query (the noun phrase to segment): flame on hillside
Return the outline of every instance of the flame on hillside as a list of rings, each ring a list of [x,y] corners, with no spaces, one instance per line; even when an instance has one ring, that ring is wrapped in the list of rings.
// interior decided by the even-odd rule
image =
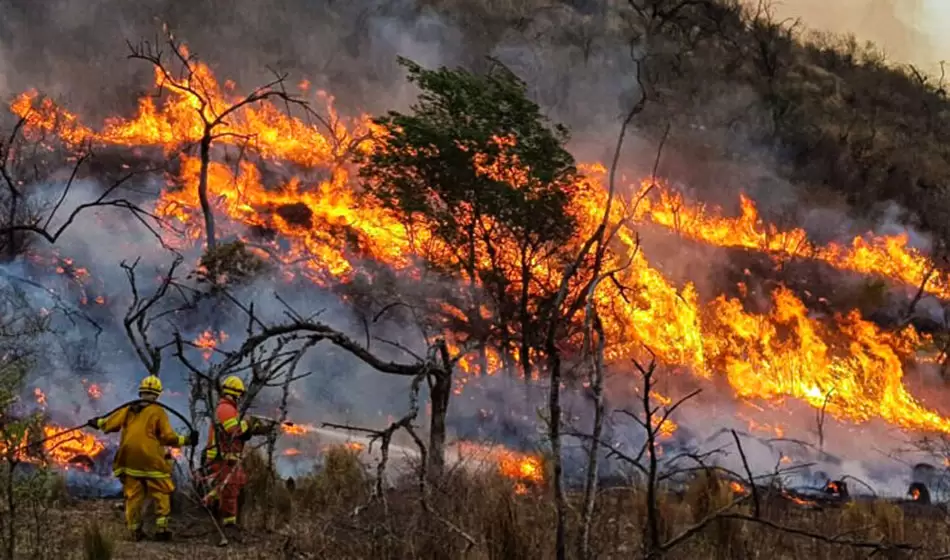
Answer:
[[[94,400],[99,400],[102,396],[102,390],[98,384],[92,383],[87,386],[87,393],[90,398]]]
[[[790,291],[781,287],[772,294],[772,309],[764,315],[747,311],[741,301],[722,296],[703,304],[691,283],[678,288],[648,262],[638,247],[633,222],[626,220],[627,204],[615,204],[610,220],[619,241],[606,256],[605,269],[617,270],[614,282],[601,282],[595,295],[608,340],[607,358],[614,363],[639,355],[646,345],[662,363],[686,370],[702,378],[724,377],[740,398],[774,401],[793,396],[835,417],[861,423],[877,417],[904,428],[950,433],[950,420],[921,405],[904,386],[904,364],[912,359],[923,339],[911,327],[899,332],[885,332],[855,311],[820,320]],[[424,221],[407,222],[369,197],[360,196],[344,158],[348,150],[386,150],[386,140],[365,116],[346,122],[332,110],[332,96],[317,94],[332,115],[330,131],[288,115],[266,100],[235,111],[217,132],[221,143],[248,142],[248,151],[257,154],[231,166],[212,161],[209,170],[209,194],[218,212],[229,217],[228,233],[243,235],[248,227],[270,229],[281,242],[253,240],[271,258],[294,264],[293,270],[321,284],[349,281],[363,259],[372,258],[415,278],[414,263],[422,257],[443,265],[453,249],[442,245]],[[699,205],[691,205],[661,185],[657,197],[643,200],[634,217],[675,229],[683,235],[721,246],[744,247],[773,254],[817,258],[837,267],[919,285],[932,265],[926,257],[907,247],[906,237],[857,238],[850,246],[813,247],[801,229],[785,230],[762,224],[752,201],[742,198],[742,216],[730,219]],[[208,67],[198,64],[190,80],[210,96],[206,107],[181,88],[168,88],[159,103],[149,96],[141,100],[137,115],[130,119],[112,118],[96,131],[36,92],[25,92],[12,103],[12,111],[26,119],[28,133],[53,133],[66,142],[159,147],[170,154],[202,137],[201,110],[217,115],[240,98],[229,81],[221,86]],[[187,154],[157,204],[156,213],[179,221],[188,233],[180,243],[192,243],[202,236],[197,190],[198,160]],[[606,202],[604,166],[594,164],[581,167],[586,176],[572,188],[570,211],[579,223],[579,234],[566,247],[576,251],[601,223]],[[521,163],[507,150],[516,139],[496,136],[497,158],[475,155],[476,172],[519,185],[524,183]],[[516,248],[499,239],[497,246],[477,245],[478,266],[490,272],[493,255],[500,255],[502,271],[512,271],[515,288]],[[529,290],[553,290],[559,283],[562,268],[541,258],[528,263],[538,280]],[[258,160],[298,170],[291,179],[265,181]],[[926,286],[933,293],[950,296],[950,282],[936,274]],[[489,353],[484,375],[502,366],[501,356]],[[194,343],[211,351],[216,339],[209,331]],[[460,364],[467,371],[482,370],[468,355]],[[466,322],[469,317],[455,308],[445,311]],[[575,294],[584,287],[580,278],[568,288]],[[374,131],[376,140],[362,140]],[[156,86],[165,79],[156,73]]]
[[[660,188],[655,196],[644,198],[638,209],[639,217],[645,217],[656,224],[669,228],[686,237],[723,247],[740,247],[765,252],[780,258],[803,258],[820,260],[838,269],[879,276],[907,284],[916,288],[924,284],[924,291],[944,299],[950,299],[950,274],[935,270],[933,261],[918,250],[908,246],[908,235],[880,236],[870,234],[854,237],[849,244],[831,243],[822,247],[812,243],[803,229],[795,228],[785,230],[761,220],[755,202],[740,194],[741,215],[737,217],[724,217],[720,209],[686,202],[681,194]]]

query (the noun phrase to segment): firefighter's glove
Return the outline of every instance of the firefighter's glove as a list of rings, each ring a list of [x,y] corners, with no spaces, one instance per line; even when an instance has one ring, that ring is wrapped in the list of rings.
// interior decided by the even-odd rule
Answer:
[[[278,425],[278,421],[268,418],[259,418],[258,420],[259,430],[265,434],[269,434],[275,431]]]
[[[199,435],[197,431],[193,430],[189,432],[188,443],[189,446],[194,447],[198,445],[199,441]]]
[[[93,417],[87,421],[85,425],[91,428],[95,429],[99,429],[99,424],[100,418],[98,417]]]

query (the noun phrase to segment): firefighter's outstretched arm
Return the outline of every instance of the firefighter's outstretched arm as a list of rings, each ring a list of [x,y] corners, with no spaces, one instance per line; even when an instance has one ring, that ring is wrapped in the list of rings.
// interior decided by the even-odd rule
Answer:
[[[236,413],[233,417],[225,421],[222,425],[231,437],[239,440],[246,441],[250,439],[252,435],[252,431],[250,421],[240,418]]]
[[[157,427],[157,435],[160,442],[164,445],[174,447],[181,447],[187,444],[192,438],[176,433],[172,427],[168,418],[167,413],[161,409],[157,415],[158,422]]]
[[[125,422],[128,411],[128,407],[124,407],[105,417],[94,417],[87,422],[87,426],[103,431],[105,433],[112,433],[120,430]]]

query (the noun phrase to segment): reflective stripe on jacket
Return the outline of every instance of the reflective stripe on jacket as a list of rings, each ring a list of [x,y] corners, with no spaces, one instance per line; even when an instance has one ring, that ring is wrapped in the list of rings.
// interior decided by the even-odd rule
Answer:
[[[186,443],[187,437],[176,433],[171,426],[166,411],[158,405],[138,403],[121,409],[98,421],[98,428],[106,433],[121,431],[119,448],[113,462],[114,474],[118,477],[124,475],[139,478],[170,478],[172,470],[169,462],[165,460],[165,446],[180,447]]]
[[[215,423],[209,427],[208,448],[205,456],[210,462],[220,457],[228,461],[237,461],[244,447],[244,440],[240,438],[249,431],[250,427],[247,421],[241,419],[236,404],[232,399],[222,396],[218,403],[215,413]],[[216,431],[222,433],[222,441],[217,442]],[[219,451],[223,456],[219,456]]]

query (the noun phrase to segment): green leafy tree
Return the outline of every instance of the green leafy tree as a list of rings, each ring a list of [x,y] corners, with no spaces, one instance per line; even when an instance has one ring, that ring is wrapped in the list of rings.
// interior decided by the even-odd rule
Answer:
[[[409,113],[390,112],[374,121],[384,132],[376,148],[364,158],[360,172],[367,193],[403,216],[410,233],[431,232],[434,237],[423,247],[414,247],[437,270],[459,276],[478,289],[460,307],[467,318],[467,329],[482,352],[483,373],[485,344],[499,343],[503,357],[511,357],[516,338],[521,340],[518,354],[526,377],[531,375],[530,350],[537,343],[537,311],[542,300],[554,291],[536,271],[537,262],[555,262],[577,230],[576,218],[567,211],[579,178],[572,155],[564,148],[569,136],[565,127],[551,124],[527,96],[525,83],[494,59],[485,73],[475,73],[460,69],[426,69],[411,61],[400,58],[410,80],[422,91]],[[489,319],[480,311],[485,305],[493,310]]]

